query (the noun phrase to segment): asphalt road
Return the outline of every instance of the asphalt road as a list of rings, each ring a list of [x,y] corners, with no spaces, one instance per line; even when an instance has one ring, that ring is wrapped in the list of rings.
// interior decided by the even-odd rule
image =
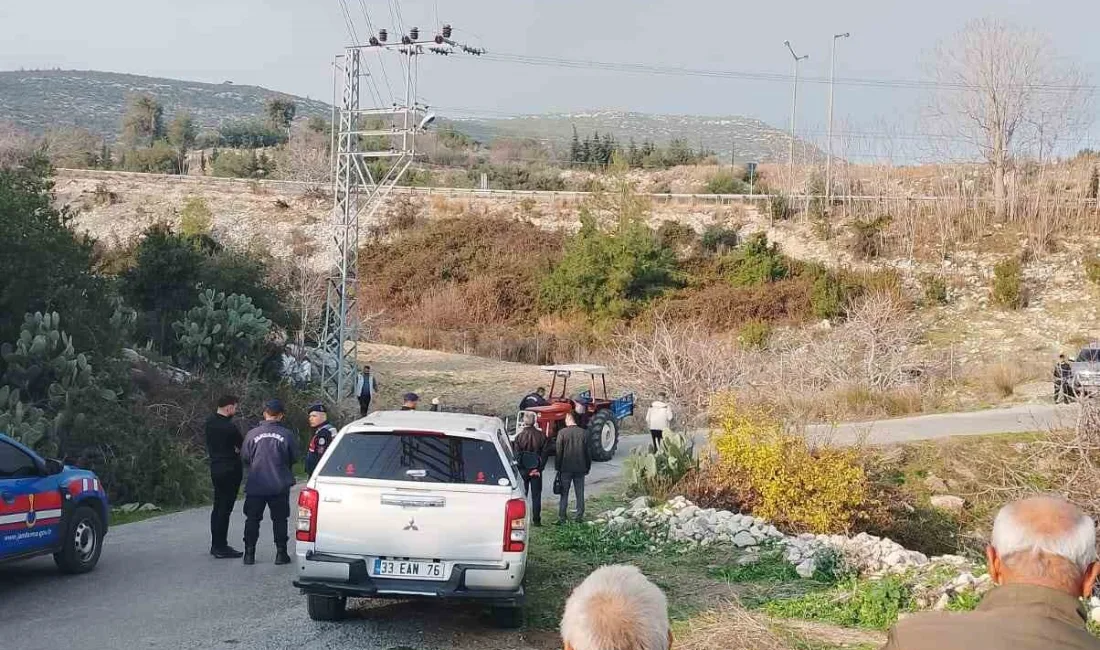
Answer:
[[[557,642],[552,632],[527,636],[495,630],[479,607],[423,602],[355,601],[348,620],[338,623],[315,623],[307,618],[304,599],[292,586],[294,566],[275,567],[269,527],[263,526],[256,565],[248,568],[238,560],[215,560],[208,555],[208,509],[200,508],[118,527],[109,531],[100,563],[95,571],[83,576],[60,576],[49,557],[0,568],[0,647],[17,647],[21,650],[57,650],[71,646],[99,650],[184,649],[225,649],[248,650],[354,648],[361,650],[452,648],[466,646],[479,649],[552,648]],[[613,461],[594,464],[588,491],[596,494],[618,476],[624,459],[632,448],[648,442],[648,436],[625,436]],[[229,535],[239,549],[243,522],[239,502]],[[550,492],[553,471],[548,476],[545,501],[556,498]],[[547,504],[547,521],[554,521],[552,504]]]
[[[827,424],[813,425],[807,428],[807,435],[813,439],[827,439],[839,444],[849,444],[863,442],[876,445],[959,436],[1045,431],[1073,425],[1077,412],[1076,405],[1030,404],[1006,408],[998,408],[972,412],[935,414],[912,417],[833,425]]]

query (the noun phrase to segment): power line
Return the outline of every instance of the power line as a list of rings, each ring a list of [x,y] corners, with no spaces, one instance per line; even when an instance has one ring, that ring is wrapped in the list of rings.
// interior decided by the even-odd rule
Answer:
[[[341,6],[347,29],[355,44],[360,43],[349,8],[347,4],[347,0],[340,0]],[[368,83],[368,88],[381,106],[381,96],[370,72],[369,66],[364,63],[364,67],[366,71]]]
[[[565,58],[493,52],[485,54],[482,58],[493,62],[590,70],[600,70],[638,74],[733,79],[790,83],[791,75],[780,73],[701,69],[636,63],[569,59]],[[971,84],[905,79],[882,79],[838,77],[834,83],[850,86],[903,89],[946,89],[969,90],[981,89],[978,85]],[[1096,91],[1100,86],[1089,84],[1074,85],[1052,84],[1028,84],[1008,87],[1048,92]],[[828,77],[800,77],[801,81],[827,85],[830,81]]]
[[[390,104],[394,103],[394,96],[391,84],[387,72],[384,57],[379,57],[379,64],[387,91],[390,98]],[[374,35],[376,33],[364,0],[359,0],[359,5],[370,34]],[[379,98],[381,101],[381,96],[379,92]],[[383,103],[379,101],[380,107]]]

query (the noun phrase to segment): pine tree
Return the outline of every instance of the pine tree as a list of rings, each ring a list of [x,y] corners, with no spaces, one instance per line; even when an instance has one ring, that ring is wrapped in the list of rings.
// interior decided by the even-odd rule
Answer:
[[[581,161],[581,144],[577,130],[575,125],[573,125],[573,133],[570,148],[570,156],[569,161],[571,165],[575,165]]]
[[[633,138],[631,138],[627,152],[627,162],[629,167],[634,168],[638,168],[642,166],[641,163],[642,155]]]

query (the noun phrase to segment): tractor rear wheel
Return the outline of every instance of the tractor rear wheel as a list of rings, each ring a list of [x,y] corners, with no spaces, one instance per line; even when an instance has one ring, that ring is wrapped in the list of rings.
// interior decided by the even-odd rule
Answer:
[[[608,461],[612,459],[616,451],[619,439],[619,425],[610,410],[604,409],[597,412],[589,421],[587,429],[588,442],[592,459],[596,461]]]

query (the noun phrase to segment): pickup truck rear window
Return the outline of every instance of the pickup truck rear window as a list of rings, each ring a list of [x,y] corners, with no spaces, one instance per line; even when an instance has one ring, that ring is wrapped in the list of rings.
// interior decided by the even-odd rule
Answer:
[[[328,453],[320,472],[320,476],[336,476],[426,483],[481,484],[497,485],[510,480],[496,448],[492,442],[456,437],[408,432],[387,433],[349,433]]]

